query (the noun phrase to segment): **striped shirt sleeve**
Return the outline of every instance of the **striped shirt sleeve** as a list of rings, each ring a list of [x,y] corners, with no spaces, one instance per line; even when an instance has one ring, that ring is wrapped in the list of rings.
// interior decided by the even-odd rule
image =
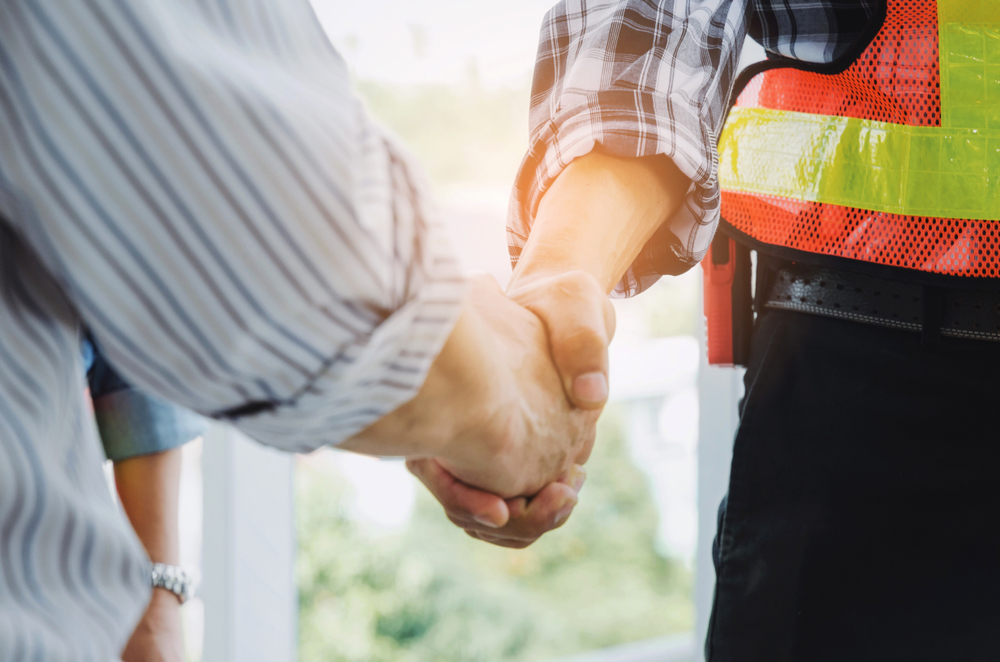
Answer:
[[[228,418],[258,440],[289,450],[304,451],[339,442],[414,396],[455,322],[465,284],[412,161],[396,141],[370,119],[350,90],[347,68],[327,40],[306,1],[82,0],[73,3],[11,2],[0,10],[0,213],[31,246],[57,280],[118,371],[129,382],[202,413]]]

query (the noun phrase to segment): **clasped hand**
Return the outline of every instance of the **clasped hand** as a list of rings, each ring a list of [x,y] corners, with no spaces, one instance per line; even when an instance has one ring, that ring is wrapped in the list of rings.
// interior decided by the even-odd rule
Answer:
[[[368,453],[406,455],[408,467],[442,504],[449,519],[472,537],[507,547],[525,547],[546,532],[563,525],[572,510],[585,477],[583,468],[594,443],[597,419],[607,398],[607,346],[614,332],[614,311],[596,280],[580,271],[516,280],[505,294],[491,277],[475,276],[461,316],[416,397],[344,444],[344,448]]]

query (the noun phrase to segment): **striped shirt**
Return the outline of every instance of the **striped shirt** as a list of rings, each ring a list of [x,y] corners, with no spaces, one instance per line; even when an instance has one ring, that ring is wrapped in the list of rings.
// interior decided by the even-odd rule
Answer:
[[[327,40],[306,0],[73,0],[10,0],[0,4],[0,660],[110,660],[118,655],[148,596],[148,566],[140,546],[107,495],[94,421],[84,402],[84,380],[79,353],[81,327],[88,327],[118,372],[130,383],[201,413],[225,417],[262,442],[295,452],[338,443],[413,396],[456,320],[465,284],[409,157],[365,112],[350,91],[347,68]]]
[[[615,289],[617,295],[631,296],[652,284],[663,274],[681,274],[703,258],[719,220],[720,199],[716,142],[725,118],[742,51],[748,32],[770,55],[814,63],[830,63],[841,57],[861,38],[876,15],[876,0],[563,0],[546,15],[541,31],[530,105],[530,146],[516,179],[508,217],[508,247],[515,265],[525,243],[541,198],[568,163],[599,146],[606,153],[627,158],[666,154],[693,183],[682,207],[662,225]]]

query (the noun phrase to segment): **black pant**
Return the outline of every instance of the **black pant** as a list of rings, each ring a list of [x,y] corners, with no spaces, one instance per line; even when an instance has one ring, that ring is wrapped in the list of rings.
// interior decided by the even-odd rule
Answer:
[[[714,553],[718,584],[705,653],[709,662],[856,661],[1000,661],[1000,343],[943,338],[938,346],[922,347],[919,334],[798,313],[769,311],[760,318],[755,328],[727,499],[722,504]]]

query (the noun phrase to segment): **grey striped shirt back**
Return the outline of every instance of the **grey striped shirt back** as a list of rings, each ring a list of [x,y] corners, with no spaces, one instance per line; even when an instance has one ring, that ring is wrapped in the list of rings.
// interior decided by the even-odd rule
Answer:
[[[104,660],[117,656],[145,599],[146,559],[106,493],[93,421],[87,409],[78,348],[80,328],[86,324],[120,373],[135,384],[206,414],[230,413],[245,432],[265,443],[298,452],[338,443],[413,396],[455,321],[465,284],[408,156],[366,114],[349,90],[348,74],[305,1],[81,0],[76,2],[11,0],[0,3],[0,485],[0,660]]]

